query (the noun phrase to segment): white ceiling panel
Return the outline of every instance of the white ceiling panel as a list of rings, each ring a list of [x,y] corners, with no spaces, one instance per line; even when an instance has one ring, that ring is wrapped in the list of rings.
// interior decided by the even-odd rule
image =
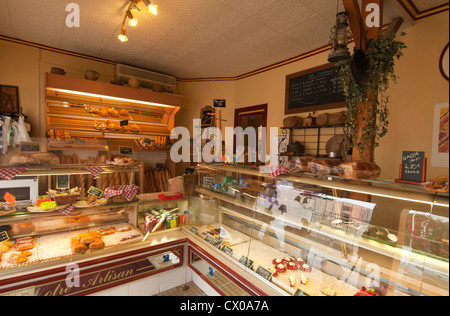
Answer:
[[[130,65],[170,74],[182,78],[235,77],[283,61],[324,46],[329,43],[330,29],[334,26],[337,9],[337,0],[152,0],[152,4],[157,4],[159,14],[155,16],[148,13],[143,3],[138,4],[142,11],[133,13],[139,22],[136,28],[126,25],[129,42],[122,43],[117,39],[129,0],[0,0],[0,35],[88,55]],[[77,28],[68,28],[65,24],[67,3],[77,3],[80,8],[81,27]],[[399,0],[386,0],[387,8],[385,24],[398,15],[409,17],[399,4]],[[447,2],[440,0],[413,0],[419,10],[425,10]],[[340,0],[340,10],[344,9]],[[391,1],[397,5],[390,6]]]

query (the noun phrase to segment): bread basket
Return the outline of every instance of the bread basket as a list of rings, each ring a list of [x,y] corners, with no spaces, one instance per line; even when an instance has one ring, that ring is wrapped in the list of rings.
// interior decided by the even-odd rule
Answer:
[[[64,205],[76,203],[81,194],[60,195],[54,195],[50,194],[50,197],[59,205]]]

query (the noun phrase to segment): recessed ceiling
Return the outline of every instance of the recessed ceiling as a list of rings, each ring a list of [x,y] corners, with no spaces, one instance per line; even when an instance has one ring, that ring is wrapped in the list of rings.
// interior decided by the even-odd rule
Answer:
[[[122,43],[117,39],[128,2],[127,0],[23,0],[0,0],[0,35],[64,50],[83,54],[172,75],[181,78],[201,78],[234,77],[286,60],[327,45],[337,10],[337,0],[152,0],[152,4],[158,4],[158,16],[147,14],[143,2],[139,5],[143,11],[134,14],[140,23],[135,28],[127,26],[128,42]],[[412,0],[385,0],[385,24],[397,16],[408,16],[404,2],[411,4]],[[74,2],[80,6],[81,26],[70,28],[66,26],[66,5]],[[414,0],[415,7],[422,12],[447,3],[445,0]],[[344,9],[341,1],[339,9]]]

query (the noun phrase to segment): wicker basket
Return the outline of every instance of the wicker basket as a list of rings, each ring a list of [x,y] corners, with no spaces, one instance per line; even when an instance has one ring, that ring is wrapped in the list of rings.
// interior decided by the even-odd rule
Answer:
[[[77,202],[78,198],[79,198],[80,194],[74,194],[70,195],[62,195],[58,196],[50,195],[51,198],[59,205],[73,204],[73,203]]]

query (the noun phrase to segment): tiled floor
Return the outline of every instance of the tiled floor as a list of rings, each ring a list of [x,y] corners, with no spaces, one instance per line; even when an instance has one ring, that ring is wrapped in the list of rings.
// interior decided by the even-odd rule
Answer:
[[[179,286],[173,289],[160,293],[154,296],[206,296],[206,294],[199,289],[193,282],[191,282],[184,285]]]

